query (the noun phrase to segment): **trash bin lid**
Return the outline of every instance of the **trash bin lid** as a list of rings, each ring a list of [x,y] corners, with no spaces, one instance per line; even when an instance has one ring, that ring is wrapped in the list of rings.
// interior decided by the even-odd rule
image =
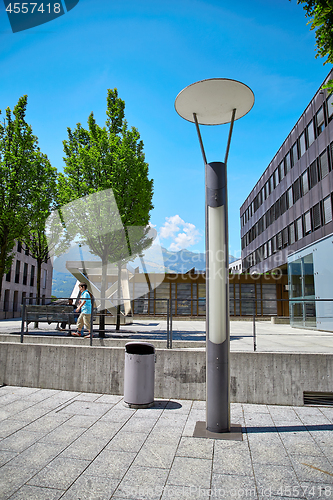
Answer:
[[[145,355],[154,354],[155,352],[155,348],[152,344],[145,342],[130,342],[125,344],[125,351],[129,354]]]

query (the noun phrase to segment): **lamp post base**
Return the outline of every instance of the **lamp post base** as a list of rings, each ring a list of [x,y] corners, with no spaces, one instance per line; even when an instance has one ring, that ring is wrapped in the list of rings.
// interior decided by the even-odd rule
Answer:
[[[226,431],[227,432],[219,432],[219,433],[208,431],[206,427],[206,422],[202,421],[197,421],[194,432],[192,437],[205,438],[223,440],[230,440],[241,441],[243,440],[242,433],[242,426],[239,424],[230,424],[230,432]]]

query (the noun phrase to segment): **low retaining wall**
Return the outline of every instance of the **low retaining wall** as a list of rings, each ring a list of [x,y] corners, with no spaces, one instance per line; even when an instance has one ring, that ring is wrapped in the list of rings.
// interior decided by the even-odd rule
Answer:
[[[124,362],[124,347],[94,347],[63,345],[1,343],[0,358],[0,384],[34,387],[74,391],[113,394],[123,394]],[[303,354],[283,353],[231,352],[230,360],[231,401],[259,404],[303,405],[303,391],[333,392],[333,354]],[[204,350],[162,349],[157,351],[155,378],[155,397],[169,399],[186,399],[205,400],[206,354]]]

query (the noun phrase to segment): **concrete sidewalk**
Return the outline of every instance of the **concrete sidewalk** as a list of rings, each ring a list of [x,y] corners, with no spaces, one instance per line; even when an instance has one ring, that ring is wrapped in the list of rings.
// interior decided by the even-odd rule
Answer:
[[[205,419],[205,402],[191,401],[157,401],[154,408],[142,410],[127,409],[124,405],[121,396],[69,392],[5,386],[0,388],[0,471],[0,500],[110,500],[166,500],[251,498],[256,499],[333,499],[333,408],[321,407],[292,407],[238,404],[231,404],[231,422],[243,424],[243,441],[210,440],[192,437],[196,421]]]
[[[269,321],[258,321],[256,323],[256,343],[258,352],[288,352],[311,353],[333,353],[333,333],[313,330],[294,328],[285,324],[273,324]],[[125,325],[121,327],[121,333],[115,333],[111,326],[107,334],[108,340],[122,340],[126,341],[139,339],[153,342],[158,341],[161,345],[157,343],[156,347],[166,347],[167,324],[165,320],[151,318],[146,320],[134,320],[133,325]],[[173,337],[174,347],[188,347],[195,342],[195,348],[205,347],[205,320],[173,320]],[[253,351],[253,326],[252,321],[231,321],[230,325],[231,337],[231,351]],[[35,330],[31,326],[29,335],[25,336],[24,342],[29,342],[29,336],[36,335],[41,335],[55,338],[54,343],[61,343],[61,337],[66,344],[71,343],[75,344],[84,342],[88,345],[89,339],[67,337],[65,333],[55,331],[56,324],[40,323],[39,330]],[[21,319],[0,320],[0,335],[19,333],[21,328]],[[12,340],[6,337],[5,341],[19,341],[13,336]],[[93,345],[99,345],[96,338]],[[53,342],[49,338],[47,342]],[[105,345],[109,345],[106,341]]]

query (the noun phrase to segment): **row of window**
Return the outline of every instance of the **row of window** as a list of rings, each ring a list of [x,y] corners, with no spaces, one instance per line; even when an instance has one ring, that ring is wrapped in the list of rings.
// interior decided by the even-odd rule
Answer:
[[[27,286],[29,281],[29,286],[32,287],[35,285],[35,266],[31,265],[30,275],[30,279],[28,281],[28,263],[24,263],[23,271],[22,284]],[[20,277],[21,263],[18,259],[15,266],[14,281],[16,283],[20,283]],[[12,278],[12,270],[8,270],[10,271],[6,274],[6,278],[5,278],[7,282],[11,282]]]
[[[35,286],[35,266],[31,264],[30,277],[28,277],[28,263],[24,263],[23,269],[22,284],[24,285],[28,285],[31,287]],[[18,284],[20,281],[21,261],[16,260],[14,278],[14,282]],[[46,289],[47,281],[47,270],[43,269],[42,272],[42,287]],[[11,282],[12,276],[12,269],[6,275],[5,279],[7,282]]]
[[[19,240],[17,243],[17,252],[20,253],[22,252],[22,244]],[[29,248],[27,247],[24,249],[25,255],[29,255]]]
[[[21,297],[21,301],[19,301],[19,293],[18,291],[14,291],[13,297],[12,308],[11,309],[10,298],[10,291],[9,289],[5,289],[4,294],[3,311],[6,312],[11,311],[15,312],[19,312],[22,304],[23,304],[24,299],[26,299],[26,304],[32,304],[36,303],[36,299],[32,298],[36,295],[32,292],[28,296],[26,292],[22,292]],[[42,296],[43,299],[42,304],[45,304],[45,295]],[[27,300],[27,297],[29,297],[29,300]]]
[[[282,195],[267,211],[250,229],[241,239],[242,250],[247,246],[258,236],[284,213],[295,203],[310,190],[320,181],[327,176],[329,172],[332,168],[332,164],[329,160],[329,151],[331,151],[331,158],[333,158],[333,141],[329,148],[320,155]]]
[[[315,205],[309,210],[278,233],[271,239],[244,259],[243,264],[243,269],[248,269],[264,260],[280,250],[292,244],[324,225],[332,221],[332,195],[330,195],[320,202]]]
[[[333,94],[331,94],[326,103],[327,107],[323,105],[316,114],[316,116],[310,122],[281,162],[259,192],[241,217],[242,228],[268,197],[310,146],[321,133],[324,129],[326,124],[333,118]]]

